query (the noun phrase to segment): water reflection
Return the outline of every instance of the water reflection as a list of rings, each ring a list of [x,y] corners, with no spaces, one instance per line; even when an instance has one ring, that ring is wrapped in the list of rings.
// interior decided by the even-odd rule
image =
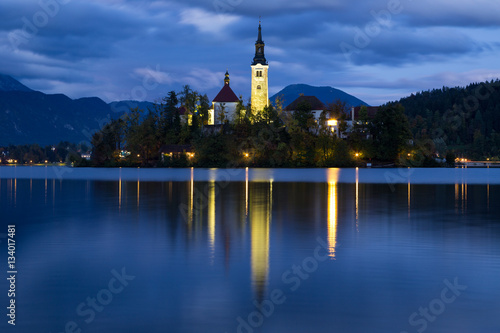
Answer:
[[[245,321],[256,309],[253,300],[269,299],[272,289],[279,288],[286,292],[286,303],[275,307],[274,315],[267,318],[258,332],[318,332],[327,327],[336,332],[388,332],[395,326],[408,331],[407,317],[416,309],[435,297],[433,290],[440,290],[443,278],[456,276],[469,286],[459,307],[449,306],[450,321],[433,323],[436,333],[458,332],[456,327],[444,328],[457,318],[476,319],[477,332],[489,332],[497,317],[490,316],[498,306],[499,292],[495,278],[500,270],[499,260],[500,228],[498,223],[500,187],[457,183],[446,185],[397,184],[394,191],[386,184],[364,184],[361,169],[355,183],[345,184],[338,181],[335,170],[330,170],[326,183],[298,183],[238,181],[227,184],[216,181],[199,182],[192,179],[184,182],[112,181],[63,181],[55,194],[55,182],[49,186],[47,180],[0,179],[0,204],[6,220],[23,220],[23,259],[26,302],[23,310],[32,316],[32,320],[20,322],[22,332],[57,332],[70,319],[75,318],[85,326],[83,319],[75,316],[76,305],[103,288],[103,281],[111,269],[125,267],[128,273],[138,275],[127,288],[93,324],[94,331],[111,332],[140,331],[139,323],[145,318],[152,319],[150,332],[163,332],[166,326],[177,332],[237,332],[235,320],[240,315]],[[282,274],[314,253],[318,237],[325,240],[327,253],[337,261],[324,261],[297,290],[290,292],[292,284],[283,283]],[[38,307],[48,299],[52,302],[50,307]],[[137,302],[148,304],[147,308],[137,308]],[[193,224],[193,238],[190,229],[188,222]],[[410,224],[406,216],[411,212]]]
[[[265,293],[268,279],[269,269],[269,261],[270,243],[269,245],[270,234],[271,214],[272,206],[271,193],[272,183],[267,184],[251,184],[249,195],[249,211],[250,225],[251,247],[251,278],[257,300],[262,300]]]
[[[215,201],[215,182],[210,180],[208,187],[208,235],[210,254],[211,263],[213,263],[215,250],[215,236],[216,238],[215,231],[216,218]]]
[[[337,183],[333,181],[328,183],[328,233],[329,255],[331,258],[335,258],[335,251],[337,235]]]

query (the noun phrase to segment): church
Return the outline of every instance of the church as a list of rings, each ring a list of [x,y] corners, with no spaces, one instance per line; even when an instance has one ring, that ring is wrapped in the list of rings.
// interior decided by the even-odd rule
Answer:
[[[253,113],[261,112],[265,107],[269,105],[268,76],[268,64],[264,52],[265,43],[262,39],[262,31],[261,24],[259,23],[257,40],[255,44],[255,55],[251,67],[251,105]],[[209,112],[209,125],[218,125],[228,121],[232,121],[236,116],[237,107],[239,99],[230,86],[230,80],[228,71],[225,72],[224,85],[212,102],[212,107]]]

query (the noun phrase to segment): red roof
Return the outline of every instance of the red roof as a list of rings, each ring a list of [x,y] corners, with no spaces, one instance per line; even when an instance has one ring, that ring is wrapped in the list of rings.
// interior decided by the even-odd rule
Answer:
[[[325,106],[317,97],[313,96],[307,96],[301,95],[303,96],[300,96],[291,103],[285,108],[285,111],[295,111],[300,103],[306,103],[310,105],[311,106],[311,110],[323,110],[326,108]]]
[[[233,91],[230,87],[229,84],[225,84],[224,86],[214,99],[213,102],[238,102],[239,100],[235,93]]]

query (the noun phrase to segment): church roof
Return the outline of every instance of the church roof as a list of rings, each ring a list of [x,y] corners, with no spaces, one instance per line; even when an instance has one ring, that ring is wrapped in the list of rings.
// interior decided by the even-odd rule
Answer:
[[[311,110],[321,110],[325,109],[325,105],[315,96],[300,96],[296,99],[290,104],[285,108],[285,111],[292,111],[296,110],[298,105],[303,102],[305,102],[311,105]]]
[[[223,88],[220,91],[214,99],[213,102],[237,102],[240,100],[239,99],[230,87],[229,84],[224,84]]]

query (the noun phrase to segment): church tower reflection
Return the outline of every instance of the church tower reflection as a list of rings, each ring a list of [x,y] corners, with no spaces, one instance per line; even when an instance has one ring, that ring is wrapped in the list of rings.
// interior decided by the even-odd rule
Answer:
[[[249,212],[251,244],[251,276],[252,284],[258,300],[262,300],[265,293],[268,281],[269,269],[270,232],[272,201],[272,182],[270,183],[251,183],[249,191]]]

